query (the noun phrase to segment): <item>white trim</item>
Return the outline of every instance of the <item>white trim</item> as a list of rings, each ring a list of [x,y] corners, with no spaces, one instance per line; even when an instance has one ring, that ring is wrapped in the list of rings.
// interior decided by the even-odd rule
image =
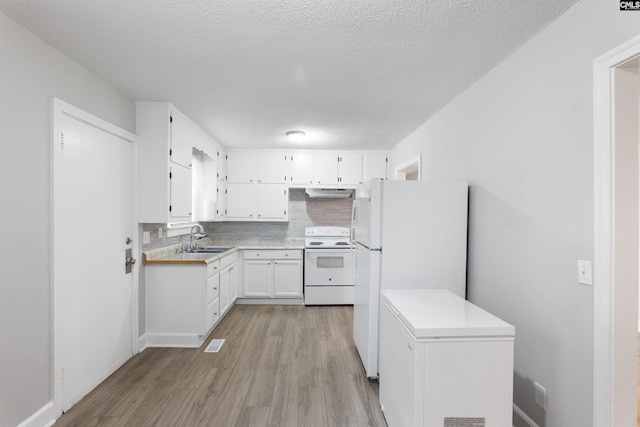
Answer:
[[[513,411],[525,422],[531,427],[539,427],[539,425],[532,420],[527,414],[514,403],[513,406]]]
[[[614,197],[613,177],[615,172],[614,165],[615,142],[613,132],[613,105],[612,101],[613,79],[613,70],[618,66],[640,55],[640,35],[604,55],[594,61],[594,344],[593,381],[593,426],[611,426],[614,418],[613,409],[613,329],[614,325],[613,314],[614,271],[613,266],[614,255],[613,251]]]
[[[51,273],[50,285],[51,289],[51,332],[53,339],[53,368],[51,373],[52,403],[53,417],[58,418],[63,412],[62,391],[60,333],[58,326],[61,320],[60,314],[56,308],[61,306],[61,302],[55,291],[58,282],[55,255],[55,244],[56,240],[55,218],[58,208],[55,197],[58,165],[60,161],[58,151],[54,148],[58,142],[61,129],[62,116],[66,115],[74,118],[84,123],[102,130],[133,144],[133,173],[133,190],[132,234],[137,230],[136,200],[137,152],[136,136],[131,133],[59,99],[52,96],[51,120],[52,129],[50,146],[52,150],[50,162],[51,177],[50,182],[50,201],[51,257],[50,261]],[[132,300],[132,339],[131,346],[133,355],[138,353],[137,339],[138,341],[138,275],[135,269],[133,273]],[[138,239],[134,239],[132,247],[134,253],[139,253]]]
[[[404,180],[406,177],[406,170],[412,167],[417,167],[418,173],[418,180],[421,181],[422,179],[422,168],[421,153],[420,153],[394,167],[394,179],[399,180]]]
[[[32,427],[30,426],[39,427],[48,427],[52,425],[56,422],[56,419],[59,414],[56,414],[54,410],[54,405],[53,401],[51,401],[37,411],[28,418],[19,424],[17,427]]]
[[[262,298],[258,297],[257,298],[247,297],[238,297],[235,302],[235,304],[242,305],[304,305],[304,301],[303,298],[272,298],[266,297]]]
[[[149,347],[148,344],[147,336],[148,335],[144,334],[138,338],[138,352],[140,353],[147,349]]]

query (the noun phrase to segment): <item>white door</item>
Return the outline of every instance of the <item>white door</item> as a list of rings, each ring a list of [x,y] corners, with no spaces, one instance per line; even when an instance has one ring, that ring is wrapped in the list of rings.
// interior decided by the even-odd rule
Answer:
[[[133,273],[125,273],[125,250],[134,246],[126,238],[133,238],[133,143],[63,113],[59,113],[60,140],[54,143],[54,257],[55,339],[57,348],[55,365],[59,368],[62,410],[67,410],[132,356],[133,341],[132,336]]]

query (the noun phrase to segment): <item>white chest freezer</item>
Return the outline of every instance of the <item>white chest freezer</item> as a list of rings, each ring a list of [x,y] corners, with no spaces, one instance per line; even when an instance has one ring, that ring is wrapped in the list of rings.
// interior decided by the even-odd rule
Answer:
[[[512,423],[513,363],[514,327],[449,291],[441,289],[411,289],[407,290],[382,290],[380,300],[379,376],[379,399],[388,426],[455,427],[462,426],[485,427],[510,427]]]

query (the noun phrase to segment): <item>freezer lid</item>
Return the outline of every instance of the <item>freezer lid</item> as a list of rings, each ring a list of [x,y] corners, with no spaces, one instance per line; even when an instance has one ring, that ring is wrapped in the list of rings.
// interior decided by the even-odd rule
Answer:
[[[398,317],[412,334],[417,338],[478,337],[515,337],[515,327],[507,323],[448,290],[442,289],[409,289],[407,290],[381,290],[381,299]]]

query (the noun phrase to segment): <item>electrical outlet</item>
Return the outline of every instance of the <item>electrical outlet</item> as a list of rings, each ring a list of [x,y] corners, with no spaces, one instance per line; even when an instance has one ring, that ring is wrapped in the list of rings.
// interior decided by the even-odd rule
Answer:
[[[158,238],[162,239],[163,235],[163,229],[164,228],[160,227],[158,229]]]
[[[546,389],[536,382],[534,382],[534,395],[535,403],[541,408],[545,411],[547,410],[547,400]]]
[[[583,285],[592,286],[592,267],[590,261],[578,260],[578,283]]]
[[[145,231],[144,233],[143,231],[143,244],[147,244],[150,243],[150,233],[149,231]]]

